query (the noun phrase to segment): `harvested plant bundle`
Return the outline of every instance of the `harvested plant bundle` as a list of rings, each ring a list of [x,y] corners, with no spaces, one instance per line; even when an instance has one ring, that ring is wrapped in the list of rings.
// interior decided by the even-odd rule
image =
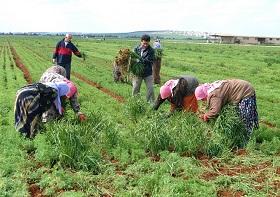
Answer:
[[[85,61],[87,56],[85,53],[86,52],[82,52],[81,54],[83,59],[83,61]]]
[[[134,75],[138,76],[142,76],[144,72],[144,68],[145,66],[141,61],[140,62],[141,58],[137,53],[133,52],[132,51],[130,55],[131,57],[129,71]]]
[[[117,56],[115,58],[113,65],[113,72],[114,80],[116,81],[120,81],[125,82],[123,81],[128,81],[128,75],[129,65],[130,53],[131,53],[130,49],[126,48],[122,49],[120,49]]]
[[[155,50],[155,59],[159,59],[162,58],[163,54],[163,49],[157,48],[153,50]]]
[[[223,109],[219,116],[216,120],[213,129],[213,135],[211,136],[212,140],[209,144],[208,150],[208,154],[212,156],[215,155],[219,155],[223,152],[227,150],[231,150],[232,148],[236,147],[240,148],[245,146],[248,140],[247,132],[244,124],[239,115],[237,111],[236,106],[232,105],[228,105],[223,108]]]

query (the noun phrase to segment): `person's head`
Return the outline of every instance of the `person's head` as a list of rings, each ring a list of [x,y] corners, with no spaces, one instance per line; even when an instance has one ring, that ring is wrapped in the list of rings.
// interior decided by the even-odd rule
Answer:
[[[141,47],[143,48],[147,48],[149,46],[150,40],[150,36],[146,34],[144,34],[141,38]]]
[[[65,36],[65,39],[63,39],[67,42],[70,42],[72,39],[72,34],[67,33]]]
[[[176,84],[177,85],[179,80],[170,80],[166,82],[160,89],[160,95],[162,99],[165,99],[171,96],[172,96],[172,91],[175,86],[176,88]]]
[[[201,100],[204,101],[206,100],[208,95],[207,90],[207,84],[205,84],[198,86],[195,90],[195,95],[197,100]]]
[[[165,99],[171,96],[172,94],[172,90],[169,86],[163,85],[160,89],[160,97],[163,99]]]
[[[49,68],[48,68],[46,72],[56,73],[63,76],[64,77],[66,77],[66,72],[65,68],[62,68],[64,67],[57,65],[55,65],[53,66]]]

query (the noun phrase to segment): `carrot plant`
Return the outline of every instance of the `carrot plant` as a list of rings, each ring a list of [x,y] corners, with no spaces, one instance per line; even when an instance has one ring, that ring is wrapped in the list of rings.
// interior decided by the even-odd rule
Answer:
[[[207,151],[209,155],[213,156],[214,155],[219,155],[223,152],[235,148],[243,148],[248,143],[249,137],[244,124],[237,112],[236,106],[230,105],[228,105],[224,107],[219,115],[215,121],[214,119],[214,124],[212,130],[213,130],[211,134],[211,140],[208,145]]]
[[[119,135],[116,126],[99,113],[88,115],[88,121],[82,124],[75,120],[74,119],[54,121],[47,125],[46,129],[46,133],[37,136],[35,140],[36,152],[36,158],[40,161],[52,165],[57,162],[63,166],[76,169],[80,169],[92,171],[98,173],[102,162],[100,153],[101,149],[108,149],[117,146],[119,142]]]

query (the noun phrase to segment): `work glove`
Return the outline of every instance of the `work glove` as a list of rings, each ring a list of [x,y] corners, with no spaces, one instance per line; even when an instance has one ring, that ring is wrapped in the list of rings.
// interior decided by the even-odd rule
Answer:
[[[81,123],[82,122],[86,121],[87,119],[86,115],[81,112],[79,112],[77,113],[78,119]]]

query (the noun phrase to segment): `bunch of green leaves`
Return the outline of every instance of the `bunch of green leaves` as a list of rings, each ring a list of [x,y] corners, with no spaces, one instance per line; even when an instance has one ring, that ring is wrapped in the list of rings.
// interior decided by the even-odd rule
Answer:
[[[38,136],[38,139],[36,144],[37,150],[36,154],[37,158],[51,164],[56,160],[62,167],[86,170],[96,173],[100,172],[100,166],[102,163],[101,155],[100,154],[101,148],[108,148],[115,147],[119,141],[119,136],[118,131],[115,125],[99,113],[88,115],[88,121],[81,123],[73,119],[68,120],[64,119],[59,121],[50,122],[47,126],[47,130],[45,138]]]
[[[169,121],[169,129],[168,129],[172,138],[174,149],[177,152],[181,152],[187,153],[191,155],[195,155],[200,152],[203,152],[205,147],[205,142],[207,138],[207,133],[210,129],[208,125],[201,122],[195,114],[191,113],[186,113],[178,112],[172,116],[171,117]]]
[[[171,151],[175,151],[181,153],[186,153],[189,155],[195,155],[206,150],[206,142],[208,133],[210,129],[208,125],[201,122],[194,114],[190,113],[186,113],[178,112],[174,114],[168,118],[165,114],[155,113],[146,113],[146,117],[141,119],[137,124],[134,133],[136,139],[139,139],[140,145],[144,147],[145,150],[149,151],[153,154],[157,154],[161,151],[167,150]]]
[[[137,138],[142,145],[146,151],[150,151],[152,154],[156,154],[163,150],[167,150],[172,143],[172,137],[169,132],[168,129],[168,122],[167,122],[165,117],[164,117],[160,114],[151,114],[145,118],[140,120],[134,132],[135,137]]]
[[[213,131],[211,135],[211,140],[208,147],[208,150],[207,150],[210,155],[219,155],[226,150],[230,150],[235,147],[240,148],[244,147],[247,143],[249,137],[247,131],[243,122],[238,114],[236,106],[232,105],[226,105],[222,110],[220,114],[216,120],[213,126]]]
[[[129,98],[125,106],[125,113],[128,118],[135,122],[138,122],[141,117],[144,117],[145,114],[148,110],[148,106],[147,102],[146,102],[138,96],[133,97]]]
[[[129,72],[131,72],[133,75],[138,76],[142,76],[144,72],[145,65],[141,62],[141,58],[137,53],[133,52],[132,51],[130,55],[131,59],[130,61]]]
[[[155,53],[155,58],[158,59],[162,58],[163,54],[163,49],[159,48],[155,48],[157,49],[154,49]]]
[[[83,52],[81,53],[83,60],[84,61],[85,61],[87,56],[85,52]]]

